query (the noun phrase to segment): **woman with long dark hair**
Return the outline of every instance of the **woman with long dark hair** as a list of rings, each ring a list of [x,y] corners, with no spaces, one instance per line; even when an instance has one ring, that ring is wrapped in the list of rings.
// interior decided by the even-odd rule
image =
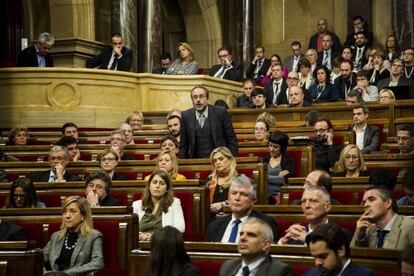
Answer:
[[[15,182],[11,184],[9,195],[7,199],[4,207],[7,208],[46,208],[45,204],[38,199],[36,191],[32,181],[26,177],[19,177]]]

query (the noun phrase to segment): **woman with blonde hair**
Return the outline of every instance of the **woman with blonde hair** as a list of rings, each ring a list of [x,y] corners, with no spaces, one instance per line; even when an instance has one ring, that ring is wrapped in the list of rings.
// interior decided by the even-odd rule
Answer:
[[[228,204],[228,191],[231,183],[237,175],[236,165],[237,166],[235,158],[227,147],[218,147],[211,152],[210,157],[210,162],[213,166],[213,171],[205,181],[206,185],[210,191],[210,213],[212,214],[212,218],[214,218],[216,214],[222,211],[224,206]]]
[[[382,89],[379,94],[379,103],[382,104],[394,104],[395,102],[395,96],[392,90],[385,88],[386,89]]]
[[[185,225],[182,207],[179,199],[173,196],[173,190],[172,181],[169,173],[164,170],[156,170],[151,175],[145,188],[141,199],[133,202],[133,212],[137,214],[139,218],[139,241],[147,241],[151,240],[153,232],[168,225],[177,228],[182,234],[185,230]]]
[[[342,151],[338,162],[337,163],[337,169],[334,175],[335,176],[350,177],[369,176],[364,160],[362,153],[357,146],[353,144],[350,144],[344,147]]]
[[[172,75],[190,75],[197,74],[198,68],[198,63],[195,59],[193,50],[189,43],[182,42],[178,44],[177,49],[179,58],[175,60],[167,70],[167,74]]]
[[[178,173],[178,163],[176,155],[170,151],[166,150],[162,152],[161,151],[156,160],[157,164],[157,170],[164,170],[169,173],[172,180],[177,180],[179,181],[186,180],[186,177],[183,175]],[[147,175],[144,179],[145,181],[149,180],[150,175]]]
[[[64,272],[70,275],[78,275],[100,270],[104,268],[103,246],[103,237],[101,233],[93,228],[93,224],[90,206],[85,198],[78,196],[71,196],[66,198],[62,206],[62,223],[59,231],[53,233],[48,243],[43,249],[43,254],[47,270]]]

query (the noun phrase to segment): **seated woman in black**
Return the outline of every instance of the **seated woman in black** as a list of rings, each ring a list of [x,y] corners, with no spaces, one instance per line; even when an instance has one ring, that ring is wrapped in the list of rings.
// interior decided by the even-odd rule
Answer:
[[[330,73],[328,68],[320,64],[314,71],[313,76],[314,74],[315,83],[310,86],[309,90],[312,96],[313,102],[331,102],[340,100],[340,93],[337,86],[331,83],[330,82]]]
[[[295,164],[293,159],[286,154],[286,150],[288,145],[289,138],[286,133],[279,131],[274,131],[270,136],[268,140],[270,156],[262,158],[264,163],[265,161],[268,165],[268,194],[269,200],[271,204],[280,204],[280,194],[281,186],[287,184],[287,179],[295,175]]]

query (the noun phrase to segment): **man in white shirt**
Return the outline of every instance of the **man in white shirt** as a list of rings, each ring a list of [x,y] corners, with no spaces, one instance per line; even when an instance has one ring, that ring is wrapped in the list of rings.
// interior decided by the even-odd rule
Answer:
[[[291,44],[291,48],[293,55],[291,55],[285,58],[284,62],[283,60],[284,69],[285,68],[289,71],[287,72],[295,71],[293,72],[298,72],[298,64],[301,59],[305,57],[304,56],[301,52],[301,43],[298,41],[293,41]]]
[[[266,223],[259,219],[255,218],[249,218],[241,225],[240,238],[238,244],[238,251],[241,255],[241,259],[233,260],[229,260],[223,263],[220,272],[220,276],[236,276],[255,275],[259,276],[288,275],[293,275],[293,271],[288,265],[273,258],[269,254],[270,248],[273,238],[273,234],[271,228]]]
[[[378,127],[371,125],[367,124],[367,120],[369,115],[369,110],[367,106],[362,105],[358,106],[353,106],[353,121],[354,123],[352,129],[356,135],[356,144],[361,151],[365,154],[370,153],[374,151],[378,151],[380,144],[380,138],[379,131]]]

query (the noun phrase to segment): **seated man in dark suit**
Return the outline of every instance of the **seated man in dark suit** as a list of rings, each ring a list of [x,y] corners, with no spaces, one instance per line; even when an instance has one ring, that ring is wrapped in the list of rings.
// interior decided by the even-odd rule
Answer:
[[[355,132],[356,138],[356,144],[359,148],[364,154],[370,153],[374,151],[378,151],[380,144],[380,138],[379,131],[378,127],[371,125],[367,124],[367,120],[369,115],[369,110],[367,106],[353,106],[353,118],[354,124],[351,126],[353,131]]]
[[[278,241],[278,230],[276,222],[274,219],[264,214],[258,212],[252,209],[253,205],[257,199],[257,195],[256,186],[251,179],[244,175],[238,175],[233,181],[229,189],[229,204],[232,211],[232,214],[219,218],[209,224],[206,235],[206,241],[219,242],[228,242],[233,243],[238,241],[240,237],[240,228],[239,224],[246,221],[249,217],[254,217],[262,220],[269,225],[273,233],[273,241]]]
[[[263,46],[258,46],[260,47],[256,47],[254,59],[252,61],[246,71],[246,77],[254,79],[256,83],[260,83],[266,74],[271,64],[270,60],[266,58],[265,57],[265,50]]]
[[[54,42],[54,37],[49,33],[41,33],[39,36],[37,41],[31,46],[23,50],[19,55],[17,63],[17,67],[53,67],[53,60],[49,52],[53,46]]]
[[[255,107],[251,99],[251,92],[252,92],[256,85],[255,81],[253,79],[247,78],[243,80],[242,88],[243,87],[244,94],[240,96],[237,98],[236,107],[250,108],[254,108]]]
[[[282,276],[293,275],[292,269],[286,264],[270,256],[269,251],[273,238],[273,234],[271,228],[264,221],[250,216],[241,226],[240,237],[238,244],[238,251],[241,255],[241,259],[229,260],[223,263],[220,272],[220,276],[253,275],[249,273],[251,272],[258,276],[269,276],[280,275]]]
[[[166,75],[167,73],[167,69],[171,66],[172,60],[171,54],[169,53],[163,53],[160,57],[160,67],[156,68],[154,68],[152,72],[153,74],[157,74]]]
[[[309,248],[310,253],[315,259],[315,265],[318,267],[310,269],[303,275],[308,276],[335,275],[348,276],[352,276],[356,275],[361,276],[376,276],[375,272],[361,265],[353,263],[350,258],[350,247],[345,233],[341,227],[333,223],[328,223],[319,226],[312,232],[307,235],[306,239],[306,243]]]
[[[85,193],[87,200],[91,207],[110,206],[120,206],[121,204],[119,200],[109,195],[112,183],[110,176],[106,172],[102,171],[98,171],[90,174],[86,180],[85,185],[86,185],[86,189]]]
[[[307,107],[312,105],[304,99],[305,97],[304,93],[302,88],[298,86],[292,86],[294,87],[290,87],[289,90],[290,107]]]
[[[243,72],[243,68],[241,64],[236,64],[232,59],[232,55],[230,50],[225,47],[220,47],[217,52],[220,64],[213,65],[210,71],[209,75],[215,77],[228,80],[239,81],[242,79]]]
[[[28,238],[25,230],[19,226],[13,224],[6,221],[0,220],[0,241],[23,241],[28,240]]]
[[[317,61],[318,65],[323,65],[329,69],[330,70],[332,70],[333,66],[333,60],[338,54],[337,52],[333,50],[332,46],[333,46],[332,36],[330,34],[326,34],[323,36],[322,43],[322,51],[318,53],[318,57]]]
[[[394,91],[394,95],[395,93],[393,87],[406,87],[407,89],[407,95],[399,95],[398,99],[399,98],[414,98],[414,85],[412,80],[407,78],[403,75],[404,71],[404,67],[403,63],[401,59],[394,59],[391,64],[390,77],[385,79],[380,80],[377,84],[378,90],[379,91],[387,87]]]
[[[69,154],[66,148],[59,146],[53,146],[49,152],[49,163],[51,170],[42,172],[32,173],[29,178],[34,182],[58,182],[75,181],[79,181],[80,179],[79,177],[73,176],[66,171],[66,167],[69,161]]]
[[[133,54],[131,50],[123,46],[123,37],[119,34],[113,34],[111,40],[112,38],[112,45],[108,47],[105,47],[99,55],[87,61],[86,66],[88,68],[93,68],[114,70],[121,71],[130,71],[131,69],[133,58]]]
[[[357,83],[356,78],[356,73],[353,72],[353,62],[351,61],[346,60],[342,60],[340,64],[341,75],[334,80],[334,84],[338,87],[340,94],[339,94],[341,99],[343,100],[347,100],[347,96],[352,89],[356,86]]]
[[[283,245],[290,244],[303,245],[308,234],[313,231],[319,226],[328,222],[328,215],[332,205],[330,196],[328,192],[324,187],[315,185],[305,185],[304,191],[302,195],[302,210],[308,224],[305,226],[297,223],[292,225],[286,230],[286,234],[277,243]],[[350,242],[352,238],[352,233],[349,231],[344,229],[347,234],[347,241]]]

